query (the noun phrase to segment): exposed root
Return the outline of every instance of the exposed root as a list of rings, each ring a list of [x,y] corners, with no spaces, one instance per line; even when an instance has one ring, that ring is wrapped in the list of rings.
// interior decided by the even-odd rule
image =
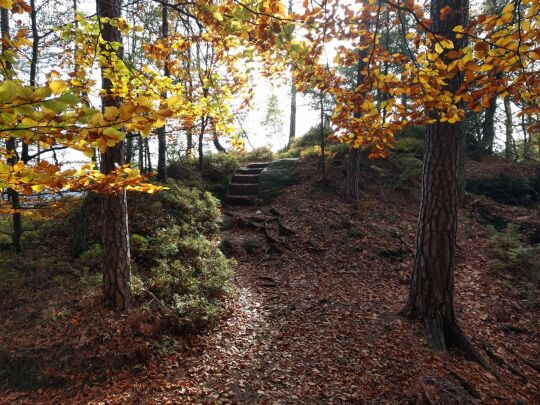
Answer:
[[[447,326],[447,332],[449,345],[463,352],[463,353],[468,360],[474,361],[481,365],[484,369],[495,375],[489,366],[482,357],[479,352],[474,346],[464,333],[460,326],[455,321]]]

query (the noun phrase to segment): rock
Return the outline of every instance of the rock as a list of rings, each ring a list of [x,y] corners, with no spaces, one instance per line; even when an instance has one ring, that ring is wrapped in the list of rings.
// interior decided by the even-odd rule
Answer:
[[[250,238],[244,240],[241,245],[248,253],[252,253],[264,247],[264,243],[257,239]]]
[[[227,238],[225,238],[220,242],[219,247],[219,248],[223,254],[227,257],[230,257],[233,251],[233,244],[231,240]]]
[[[295,171],[295,167],[299,160],[292,157],[271,162],[260,174],[258,185],[258,196],[262,199],[267,201],[282,193],[287,187],[299,183],[299,178]]]
[[[235,224],[234,218],[231,217],[227,215],[224,215],[219,219],[218,224],[220,230],[225,231],[223,230],[228,230],[233,228]]]

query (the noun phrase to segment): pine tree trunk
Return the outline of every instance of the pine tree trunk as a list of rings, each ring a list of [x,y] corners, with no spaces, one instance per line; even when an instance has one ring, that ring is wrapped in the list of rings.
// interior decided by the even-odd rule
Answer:
[[[102,197],[102,232],[103,254],[103,290],[105,304],[113,308],[117,311],[123,311],[129,308],[131,299],[130,288],[131,273],[130,262],[130,253],[128,223],[127,200],[126,192],[122,190]],[[122,165],[124,161],[124,142],[120,142],[102,154],[101,171],[108,174],[115,168],[115,164]],[[121,14],[121,0],[97,0],[97,17],[119,18]],[[102,36],[104,41],[103,48],[110,50],[110,42],[122,43],[121,33],[117,28],[105,22],[102,28]],[[105,93],[102,99],[102,107],[120,105],[120,100],[111,96],[112,84],[102,70],[102,87]],[[122,47],[118,51],[121,57]]]
[[[295,81],[294,77],[291,77],[291,91],[290,112],[289,133],[289,137],[287,147],[288,148],[291,144],[295,137],[296,133],[296,127],[297,95],[297,90]],[[288,9],[288,13],[291,14],[293,7],[293,0],[289,0]]]
[[[22,226],[22,219],[20,211],[12,214],[12,225],[13,229],[12,234],[12,245],[14,250],[18,253],[22,253],[22,248],[21,239],[23,231]],[[8,51],[11,46],[10,37],[9,14],[9,10],[5,8],[1,8],[0,20],[2,41],[2,53]],[[14,153],[14,155],[7,159],[7,164],[12,166],[16,164],[18,160],[18,157],[16,149],[17,144],[15,138],[8,138],[5,145],[8,152]],[[14,210],[20,210],[20,194],[14,189],[9,188],[7,192],[10,198],[13,211]],[[12,67],[10,62],[5,62],[5,66],[3,67],[5,79],[11,77],[12,73],[11,71]]]
[[[368,153],[359,149],[361,148],[351,148],[348,155],[346,175],[345,201],[350,202],[354,202],[360,200],[362,196],[361,177]],[[358,51],[358,58],[356,84],[358,86],[362,84],[364,76],[361,73],[365,66],[364,58],[367,56],[367,49]],[[355,113],[355,117],[359,116]]]
[[[348,202],[354,202],[360,200],[362,197],[361,176],[363,171],[364,163],[367,158],[366,153],[360,150],[360,148],[351,148],[347,160],[347,171],[345,193],[345,200]]]
[[[425,326],[429,343],[437,350],[444,350],[448,347],[452,346],[462,349],[469,358],[474,359],[485,365],[478,353],[466,337],[457,322],[454,307],[454,276],[459,189],[459,167],[463,126],[459,123],[437,122],[428,126],[426,135],[423,168],[421,203],[416,238],[416,249],[411,287],[405,312],[410,318],[422,321]],[[463,0],[432,0],[431,7],[432,31],[446,36],[454,42],[456,49],[463,47],[463,43],[452,34],[454,25],[466,26],[468,14],[468,2]],[[448,81],[447,90],[455,94],[461,83],[461,77],[457,75]],[[440,12],[447,5],[452,11],[440,21]]]
[[[480,159],[482,155],[492,154],[495,137],[495,130],[494,123],[495,115],[497,107],[497,98],[495,95],[491,100],[489,106],[484,112],[484,120],[481,127],[482,133],[480,141],[477,145],[472,155],[476,159]]]
[[[325,154],[326,140],[324,125],[324,94],[321,90],[319,102],[320,112],[320,134],[321,162],[320,161],[321,167],[321,175],[323,184],[327,184],[326,165],[326,158]]]
[[[166,153],[167,146],[166,135],[166,125],[158,129],[158,156],[157,175],[157,179],[162,182],[165,182],[167,178]],[[168,16],[168,8],[166,5],[162,5],[162,38],[165,39],[169,36]],[[164,77],[170,77],[169,66],[169,59],[168,56],[164,62]],[[167,99],[167,92],[165,92],[161,95],[163,99]]]
[[[505,156],[508,160],[512,159],[513,137],[513,128],[512,113],[510,100],[508,96],[504,98],[504,106],[506,118],[505,121]]]
[[[296,135],[296,112],[297,108],[296,104],[297,92],[296,85],[293,77],[291,80],[291,94],[290,117],[289,131],[288,148],[294,139]]]

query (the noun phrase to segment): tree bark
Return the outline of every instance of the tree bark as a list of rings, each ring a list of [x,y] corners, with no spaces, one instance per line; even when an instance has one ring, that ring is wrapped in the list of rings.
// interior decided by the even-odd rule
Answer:
[[[505,156],[508,160],[512,159],[513,149],[513,129],[512,112],[510,100],[508,96],[504,98],[505,120]]]
[[[493,147],[495,136],[494,120],[497,106],[497,97],[495,96],[491,99],[489,107],[485,111],[484,117],[484,121],[482,127],[482,139],[480,143],[480,147],[476,155],[491,154],[493,151]]]
[[[324,125],[324,94],[321,90],[319,102],[320,112],[320,137],[321,159],[321,173],[323,185],[327,183],[326,166],[325,148],[326,144],[326,139]]]
[[[295,82],[294,78],[291,78],[291,103],[289,132],[288,147],[290,146],[296,135],[296,120],[297,100],[296,102],[297,95],[297,91]]]
[[[138,153],[139,169],[141,173],[145,173],[144,154],[144,150],[143,139],[141,135],[138,135],[138,144],[137,142],[138,148]]]
[[[131,277],[127,203],[127,198],[125,190],[120,190],[113,194],[102,196],[102,222],[103,262],[103,291],[105,304],[118,311],[123,311],[129,308],[131,299],[130,286]],[[116,164],[120,165],[124,164],[124,141],[108,148],[106,152],[102,154],[101,171],[107,174],[114,169]],[[97,0],[97,14],[99,18],[107,17],[113,19],[121,17],[121,0]],[[113,52],[110,46],[111,42],[122,43],[122,37],[118,28],[108,23],[104,23],[102,29],[102,36],[105,43],[101,46],[108,52]],[[119,106],[121,101],[111,95],[113,84],[102,69],[102,89],[106,91],[102,99],[102,107],[113,106]],[[117,52],[122,56],[122,48],[120,47]]]
[[[165,182],[167,178],[166,151],[167,147],[166,134],[166,125],[157,130],[158,134],[158,156],[157,175],[157,179],[162,182]],[[162,39],[166,40],[169,34],[168,17],[168,8],[166,5],[162,5]],[[169,66],[169,58],[167,57],[164,62],[164,77],[170,77]],[[167,97],[167,92],[165,92],[160,96],[164,99],[168,98]]]
[[[213,143],[215,147],[218,151],[218,152],[223,153],[227,153],[227,150],[223,147],[219,141],[219,138],[216,136],[214,136],[213,141]]]
[[[7,192],[10,198],[12,207],[14,211],[12,215],[12,246],[16,253],[22,253],[22,246],[21,239],[23,231],[22,224],[22,217],[20,211],[20,196],[17,190],[9,188]],[[11,43],[10,38],[9,9],[1,9],[0,19],[2,42],[2,52],[8,51]],[[7,164],[13,166],[18,162],[17,145],[15,138],[8,138],[6,141],[6,149],[14,155],[7,159]],[[11,63],[5,61],[4,70],[4,78],[8,79],[12,77],[12,68]]]
[[[452,345],[463,350],[467,356],[485,365],[480,356],[464,334],[457,321],[454,309],[454,276],[457,222],[458,216],[458,167],[460,159],[463,126],[459,123],[437,122],[428,126],[426,135],[423,168],[421,203],[416,238],[416,249],[411,287],[405,312],[410,318],[422,321],[425,326],[429,343],[435,350],[444,350]],[[446,36],[454,42],[456,50],[463,47],[463,42],[453,34],[454,26],[467,24],[468,8],[468,0],[432,0],[431,7],[432,30],[436,33]],[[460,86],[462,80],[459,74],[448,80],[447,90],[454,94]],[[441,20],[439,12],[447,5],[452,11]],[[434,111],[434,119],[439,115]]]
[[[360,200],[362,196],[361,176],[366,162],[368,153],[357,148],[351,148],[348,156],[346,176],[345,199],[348,202],[352,202]],[[360,50],[358,54],[358,59],[356,83],[357,86],[361,85],[364,77],[361,73],[367,63],[362,60],[367,56],[367,50]],[[357,112],[354,117],[358,117]]]
[[[297,99],[297,90],[295,80],[291,74],[291,90],[290,113],[289,136],[287,148],[290,146],[296,135],[296,121]],[[288,11],[291,15],[293,6],[293,1],[289,0]]]

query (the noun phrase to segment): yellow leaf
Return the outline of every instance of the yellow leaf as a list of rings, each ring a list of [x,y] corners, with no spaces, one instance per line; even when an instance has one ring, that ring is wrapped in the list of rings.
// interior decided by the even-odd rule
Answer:
[[[66,91],[68,88],[68,83],[62,80],[55,80],[49,83],[49,87],[53,93],[54,94],[59,94]]]
[[[12,9],[11,8],[13,4],[13,0],[0,0],[0,8],[8,9]]]
[[[484,64],[478,68],[478,71],[485,72],[489,71],[489,70],[493,69],[493,66],[488,64]]]
[[[213,13],[213,17],[217,20],[221,22],[222,20],[223,22],[223,17],[220,13],[216,11],[216,12]]]
[[[440,43],[436,43],[435,46],[435,51],[440,54],[440,52],[441,54],[444,50]]]

